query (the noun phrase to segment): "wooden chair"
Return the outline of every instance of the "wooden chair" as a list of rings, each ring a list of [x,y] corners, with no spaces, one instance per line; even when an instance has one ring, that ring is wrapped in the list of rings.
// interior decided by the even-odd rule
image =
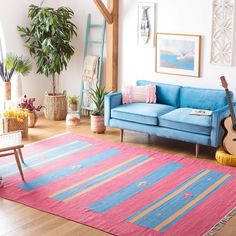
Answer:
[[[22,152],[21,150],[24,146],[22,143],[22,135],[21,131],[15,131],[17,132],[12,132],[1,134],[0,135],[0,157],[6,157],[4,156],[14,155],[15,157],[16,163],[19,170],[19,172],[23,181],[25,181],[21,165],[21,162],[24,163]]]

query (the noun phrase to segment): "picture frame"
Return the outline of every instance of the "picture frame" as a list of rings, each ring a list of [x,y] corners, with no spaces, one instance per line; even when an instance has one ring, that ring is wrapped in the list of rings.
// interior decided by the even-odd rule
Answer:
[[[155,11],[156,4],[153,2],[139,2],[138,5],[138,21],[137,30],[138,46],[141,47],[150,47],[154,48],[155,30]]]
[[[164,33],[156,33],[155,42],[156,40],[156,52],[155,69],[157,73],[161,73],[179,75],[196,77],[200,77],[200,63],[201,41],[201,35],[176,34]]]
[[[234,46],[235,23],[236,17],[235,18],[236,9],[236,4],[235,0],[224,0],[220,1],[216,0],[213,0],[212,22],[211,45],[211,52],[210,63],[214,65],[225,66],[233,66]]]

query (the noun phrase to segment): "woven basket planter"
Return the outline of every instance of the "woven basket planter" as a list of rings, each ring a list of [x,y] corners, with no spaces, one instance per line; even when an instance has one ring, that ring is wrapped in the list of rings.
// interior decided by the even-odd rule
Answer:
[[[16,118],[5,118],[4,121],[3,125],[4,127],[4,132],[21,131],[22,133],[22,137],[24,138],[28,136],[28,117],[26,117],[23,122],[18,122]]]
[[[58,94],[54,96],[52,94],[48,94],[46,93],[44,97],[44,107],[45,105],[44,114],[46,119],[53,120],[64,120],[66,119],[67,111],[67,100],[65,90],[62,94]]]

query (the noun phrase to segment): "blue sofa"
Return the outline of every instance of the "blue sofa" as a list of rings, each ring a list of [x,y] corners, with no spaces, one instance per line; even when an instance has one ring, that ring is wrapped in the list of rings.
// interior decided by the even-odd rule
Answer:
[[[218,147],[221,143],[224,132],[220,122],[229,115],[229,110],[226,97],[225,90],[207,89],[188,87],[158,83],[142,80],[136,82],[138,86],[143,85],[152,84],[156,85],[157,91],[157,103],[153,104],[147,103],[140,103],[122,104],[122,94],[119,92],[109,94],[105,98],[105,125],[108,127],[113,127],[121,129],[121,141],[123,141],[123,130],[130,130],[158,136],[168,138],[194,143],[196,144],[196,157],[198,154],[200,144],[206,145],[214,147]],[[211,116],[206,116],[190,115],[191,109],[201,109],[214,111]],[[236,104],[234,102],[234,108],[236,108]]]

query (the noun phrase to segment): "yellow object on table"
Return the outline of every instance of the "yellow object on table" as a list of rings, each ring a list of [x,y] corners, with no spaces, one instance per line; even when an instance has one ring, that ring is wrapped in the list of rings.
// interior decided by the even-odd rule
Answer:
[[[4,133],[15,131],[21,131],[23,139],[24,138],[28,136],[28,117],[25,117],[23,121],[19,121],[15,118],[5,118],[3,122],[4,122]]]
[[[224,151],[224,150],[221,146],[216,152],[215,157],[218,163],[225,165],[230,166],[236,167],[236,155],[232,155]]]
[[[8,132],[17,131],[21,131],[22,133],[22,137],[24,137],[24,138],[28,136],[28,111],[17,108],[8,108],[3,114],[4,117],[1,123],[3,122],[3,131],[4,133]]]

